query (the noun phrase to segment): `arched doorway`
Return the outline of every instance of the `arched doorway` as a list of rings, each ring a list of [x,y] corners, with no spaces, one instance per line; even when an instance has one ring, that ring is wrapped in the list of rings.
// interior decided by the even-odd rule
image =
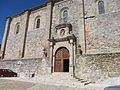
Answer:
[[[56,51],[55,56],[54,68],[54,72],[69,72],[69,55],[70,57],[69,53],[68,49],[67,49],[63,47],[61,48],[60,48]]]

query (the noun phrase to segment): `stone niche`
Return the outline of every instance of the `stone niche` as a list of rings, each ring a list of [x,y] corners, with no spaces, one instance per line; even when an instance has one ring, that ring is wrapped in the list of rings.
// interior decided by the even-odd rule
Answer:
[[[56,33],[55,31],[56,35],[54,38],[56,39],[61,38],[66,38],[67,36],[71,36],[72,30],[72,25],[70,24],[60,24],[56,26],[55,29]]]

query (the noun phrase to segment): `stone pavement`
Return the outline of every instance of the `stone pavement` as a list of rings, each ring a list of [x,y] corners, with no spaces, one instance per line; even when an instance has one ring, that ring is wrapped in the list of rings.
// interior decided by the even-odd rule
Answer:
[[[25,90],[35,85],[37,84],[29,82],[17,81],[13,80],[9,80],[2,78],[4,79],[0,79],[0,90]]]
[[[70,87],[66,86],[62,86],[48,85],[37,83],[35,83],[22,81],[15,80],[17,81],[13,80],[6,79],[2,78],[4,79],[0,79],[0,90],[93,90],[91,89],[86,89],[81,87],[81,88]]]
[[[107,86],[96,84],[91,83],[87,85],[84,84],[87,83],[82,81],[84,80],[81,80],[79,81],[68,74],[66,73],[61,74],[57,73],[53,73],[55,74],[49,75],[37,76],[33,78],[22,78],[18,77],[8,78],[0,78],[0,90],[104,90],[105,86],[106,88]]]
[[[60,86],[48,85],[38,84],[26,90],[91,90],[93,89],[80,88],[71,87],[65,86]]]

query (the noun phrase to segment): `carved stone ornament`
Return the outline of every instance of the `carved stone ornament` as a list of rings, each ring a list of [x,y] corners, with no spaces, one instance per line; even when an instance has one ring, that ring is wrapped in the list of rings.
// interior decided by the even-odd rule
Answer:
[[[60,34],[60,36],[64,36],[65,34],[65,30],[63,29],[61,29]]]

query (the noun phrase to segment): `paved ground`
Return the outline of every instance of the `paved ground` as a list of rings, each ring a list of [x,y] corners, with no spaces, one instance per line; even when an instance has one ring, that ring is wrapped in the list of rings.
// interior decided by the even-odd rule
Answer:
[[[35,85],[37,84],[29,82],[17,81],[4,79],[0,79],[0,90],[25,90],[29,88],[34,86]]]
[[[81,88],[82,89],[78,88],[74,88],[65,86],[60,86],[48,85],[37,83],[27,82],[23,81],[13,80],[6,79],[2,78],[4,79],[0,79],[0,90],[89,90],[91,89],[87,89]]]
[[[51,80],[50,77],[45,79],[45,77],[40,76],[42,77],[30,78],[26,79],[17,77],[13,78],[15,77],[11,78],[0,78],[0,90],[104,90],[104,88],[107,87],[109,87],[109,88],[110,89],[105,89],[106,90],[120,90],[120,89],[113,89],[113,87],[110,87],[108,86],[116,86],[114,85],[97,84],[92,84],[86,85],[82,84],[78,81],[72,79],[72,81],[67,80],[66,82],[66,78],[64,81],[63,79],[65,78],[61,78],[62,81],[58,80]],[[115,87],[120,87],[119,85]]]
[[[26,90],[92,90],[92,89],[78,88],[70,87],[64,86],[60,86],[48,85],[38,84]]]

